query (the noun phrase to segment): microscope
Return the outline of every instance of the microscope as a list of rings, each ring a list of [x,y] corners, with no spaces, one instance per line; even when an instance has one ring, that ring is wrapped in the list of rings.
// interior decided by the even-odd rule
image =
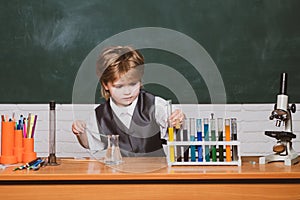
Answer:
[[[287,76],[286,72],[281,74],[280,92],[277,96],[277,102],[275,105],[270,117],[269,116],[270,120],[275,120],[275,126],[280,127],[282,123],[285,128],[285,131],[265,131],[265,135],[272,137],[277,139],[277,143],[273,146],[273,150],[274,154],[271,154],[264,157],[259,157],[259,164],[263,164],[276,161],[284,161],[284,165],[290,166],[296,164],[300,160],[297,154],[292,147],[292,139],[296,137],[292,130],[292,117],[291,113],[296,113],[296,105],[294,104],[288,105],[287,86]]]

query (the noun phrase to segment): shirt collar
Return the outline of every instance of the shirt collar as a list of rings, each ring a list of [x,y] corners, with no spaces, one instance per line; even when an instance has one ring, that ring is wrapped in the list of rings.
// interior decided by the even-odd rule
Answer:
[[[128,106],[124,107],[117,106],[113,100],[111,98],[110,101],[110,105],[115,114],[119,117],[120,116],[126,114],[130,114],[128,115],[133,116],[133,114],[135,107],[137,103],[138,97]]]

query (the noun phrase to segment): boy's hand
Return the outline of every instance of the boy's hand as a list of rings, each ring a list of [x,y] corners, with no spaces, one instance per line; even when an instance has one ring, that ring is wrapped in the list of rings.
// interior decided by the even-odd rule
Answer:
[[[76,135],[78,135],[82,133],[85,133],[86,125],[86,123],[85,122],[80,120],[77,120],[73,122],[72,127],[72,132]]]
[[[185,118],[185,116],[183,112],[181,110],[177,109],[176,110],[172,112],[171,117],[170,115],[169,119],[172,125],[173,126],[177,129],[179,129],[181,125],[182,125]]]

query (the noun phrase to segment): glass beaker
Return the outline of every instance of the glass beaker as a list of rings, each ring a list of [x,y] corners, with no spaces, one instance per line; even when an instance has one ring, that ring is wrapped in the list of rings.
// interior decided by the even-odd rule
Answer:
[[[122,161],[122,157],[120,152],[119,143],[119,135],[108,135],[108,144],[104,161],[106,165],[116,165],[121,163]]]

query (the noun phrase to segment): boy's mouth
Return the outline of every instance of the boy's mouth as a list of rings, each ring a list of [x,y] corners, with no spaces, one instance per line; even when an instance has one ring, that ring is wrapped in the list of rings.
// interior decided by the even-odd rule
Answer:
[[[128,101],[132,100],[132,97],[131,97],[122,98],[126,101]]]

